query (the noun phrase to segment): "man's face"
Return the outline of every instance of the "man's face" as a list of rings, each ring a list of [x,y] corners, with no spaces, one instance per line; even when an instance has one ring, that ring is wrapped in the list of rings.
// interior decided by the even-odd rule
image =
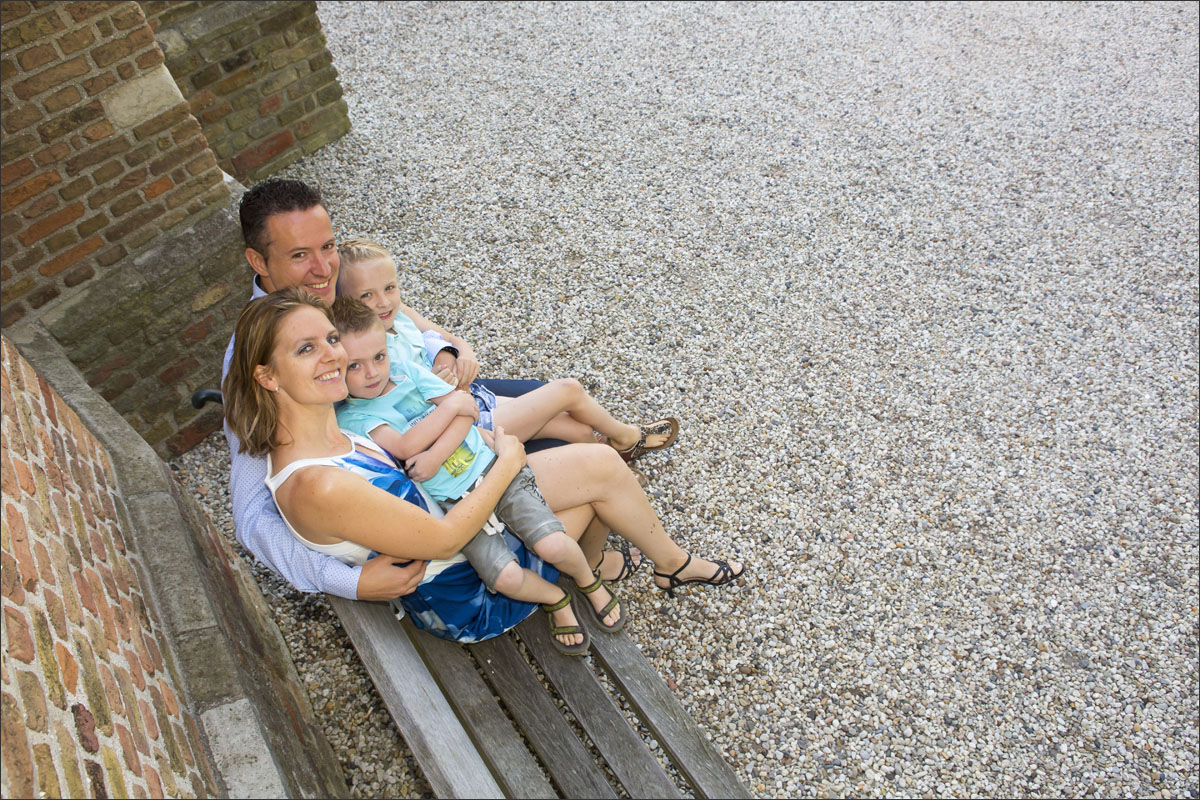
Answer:
[[[339,260],[330,218],[324,208],[318,205],[308,209],[277,214],[267,218],[266,229],[268,237],[267,252],[263,254],[251,248],[246,248],[245,255],[255,272],[259,275],[263,289],[269,292],[292,287],[301,287],[330,305],[334,299]]]

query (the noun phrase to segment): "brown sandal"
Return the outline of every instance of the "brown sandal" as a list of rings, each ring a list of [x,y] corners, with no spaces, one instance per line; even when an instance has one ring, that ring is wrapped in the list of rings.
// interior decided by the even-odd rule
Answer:
[[[648,424],[638,426],[640,435],[638,441],[628,449],[617,451],[625,461],[629,462],[648,452],[666,449],[675,443],[679,432],[679,424],[677,418],[669,417]],[[647,438],[654,435],[663,435],[667,437],[665,441],[657,445],[649,446],[645,444]]]

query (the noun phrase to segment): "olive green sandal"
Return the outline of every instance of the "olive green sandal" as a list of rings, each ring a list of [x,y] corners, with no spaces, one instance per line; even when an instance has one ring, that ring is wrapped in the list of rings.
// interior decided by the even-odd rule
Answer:
[[[555,603],[550,605],[542,604],[541,608],[547,615],[550,620],[551,643],[559,653],[568,656],[582,656],[588,653],[590,646],[590,642],[587,632],[578,625],[564,626],[554,626],[551,615],[569,606],[572,601],[570,595],[564,591],[563,597]],[[573,635],[578,633],[583,637],[580,643],[573,645],[569,645],[556,638],[561,635]]]
[[[619,599],[611,587],[606,586],[610,594],[610,600],[601,610],[596,610],[589,601],[586,605],[592,610],[601,629],[608,633],[617,633],[623,628],[627,620],[625,609],[620,603]],[[578,590],[585,595],[593,593],[605,584],[601,577],[593,572],[595,579],[593,583],[587,586],[577,586]],[[615,607],[619,607],[620,611],[619,617],[616,623],[610,627],[603,620]]]

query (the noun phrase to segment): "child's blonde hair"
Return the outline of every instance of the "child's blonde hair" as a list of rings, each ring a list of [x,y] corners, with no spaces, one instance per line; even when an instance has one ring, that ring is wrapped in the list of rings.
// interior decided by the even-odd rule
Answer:
[[[350,239],[338,245],[339,266],[338,292],[342,291],[341,278],[347,268],[363,262],[383,259],[395,266],[394,260],[386,249],[378,243],[369,239],[360,237]]]

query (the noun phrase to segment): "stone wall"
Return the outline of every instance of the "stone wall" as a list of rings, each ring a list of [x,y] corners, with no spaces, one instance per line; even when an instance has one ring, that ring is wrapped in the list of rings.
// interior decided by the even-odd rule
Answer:
[[[3,796],[144,797],[213,795],[220,793],[211,760],[194,716],[184,707],[180,683],[164,628],[143,588],[145,565],[126,535],[126,511],[116,490],[111,459],[80,420],[5,338],[0,340],[0,390],[3,396],[3,516],[1,545],[4,636],[2,683],[3,774],[0,781]]]
[[[0,108],[5,135],[0,160],[0,322],[7,331],[30,320],[44,323],[88,380],[164,457],[179,454],[219,425],[219,410],[193,410],[188,399],[196,388],[217,386],[222,352],[250,289],[234,204],[243,188],[221,170],[254,182],[348,131],[349,119],[312,2],[33,2],[6,0],[0,6]]]
[[[269,175],[347,132],[351,124],[313,2],[196,2],[173,0],[141,4],[166,56],[166,64],[224,170],[248,185]]]

